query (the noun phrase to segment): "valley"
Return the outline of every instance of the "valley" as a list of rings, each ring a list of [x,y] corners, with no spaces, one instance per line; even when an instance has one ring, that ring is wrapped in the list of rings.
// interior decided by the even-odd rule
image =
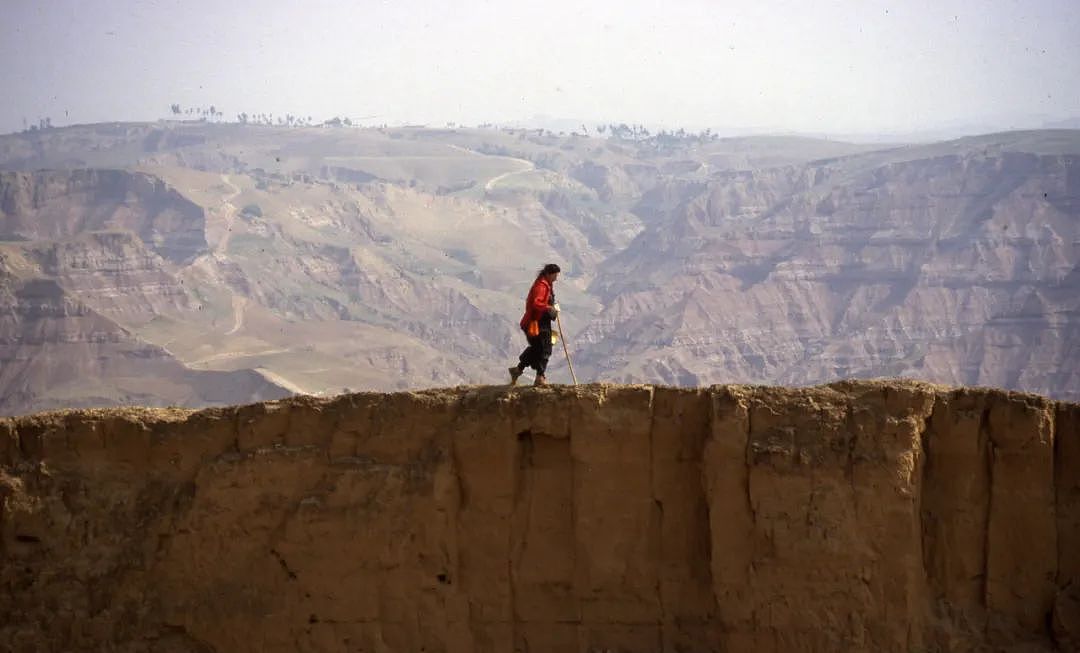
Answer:
[[[694,386],[728,383],[807,385],[847,378],[906,377],[941,383],[997,386],[1074,400],[1080,397],[1080,130],[1009,132],[943,142],[884,148],[783,135],[724,139],[698,135],[626,138],[517,129],[295,128],[179,121],[75,126],[0,137],[0,410],[7,415],[55,407],[130,404],[198,406],[310,394],[499,383],[524,343],[516,324],[535,269],[552,260],[565,269],[556,289],[577,374],[581,380]],[[553,358],[552,381],[570,382],[564,360]]]

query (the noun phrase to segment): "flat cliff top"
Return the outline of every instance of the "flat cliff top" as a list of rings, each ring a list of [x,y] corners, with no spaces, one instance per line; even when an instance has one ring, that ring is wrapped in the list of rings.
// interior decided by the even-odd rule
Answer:
[[[343,403],[370,401],[377,398],[410,397],[425,403],[453,402],[461,400],[511,401],[531,396],[553,399],[588,396],[599,396],[630,389],[641,391],[656,389],[689,393],[722,392],[748,396],[781,396],[811,398],[817,396],[857,395],[869,391],[919,392],[946,395],[960,393],[1002,397],[1018,401],[1080,406],[1080,402],[1053,400],[1037,394],[985,387],[959,387],[906,379],[870,379],[866,380],[849,380],[804,387],[793,387],[751,384],[727,384],[690,388],[651,384],[592,383],[577,385],[552,384],[545,387],[493,385],[472,385],[391,392],[357,392],[328,397],[297,395],[288,398],[243,405],[197,409],[174,407],[161,408],[132,406],[127,407],[62,409],[0,418],[0,423],[53,423],[70,420],[124,419],[146,423],[169,423],[182,422],[195,416],[208,419],[225,417],[235,411],[262,405],[300,405],[314,407],[328,407]]]

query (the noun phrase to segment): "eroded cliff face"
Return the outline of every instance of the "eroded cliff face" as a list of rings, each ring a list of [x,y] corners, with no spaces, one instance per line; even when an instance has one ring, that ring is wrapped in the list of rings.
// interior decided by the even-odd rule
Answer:
[[[109,283],[122,284],[131,291],[126,296],[105,284],[94,287],[92,275],[80,275],[78,263],[56,275],[65,283],[83,284],[79,297],[90,297],[106,311],[96,310],[49,276],[41,275],[32,257],[59,259],[56,268],[65,264],[64,255],[85,253],[76,241],[28,253],[0,246],[0,416],[36,410],[118,404],[203,406],[209,403],[226,404],[285,397],[290,393],[253,370],[218,371],[189,369],[166,349],[143,340],[113,318],[149,313],[173,299],[181,302],[187,297],[170,286],[167,276],[150,270],[118,271]],[[122,263],[123,253],[115,259],[106,251],[103,259],[113,264]],[[112,240],[111,235],[101,234],[84,240]],[[155,290],[152,284],[155,276],[163,281]]]
[[[0,172],[0,239],[51,240],[71,238],[87,232],[106,230],[125,230],[136,234],[147,246],[164,259],[177,264],[189,263],[207,248],[204,232],[205,211],[153,175],[123,170],[82,169],[70,171]]]
[[[1034,396],[906,383],[861,382],[806,389],[729,386],[695,390],[641,386],[532,389],[470,388],[413,393],[345,395],[329,401],[303,398],[228,409],[71,411],[0,421],[0,647],[5,650],[302,651],[861,651],[1078,650],[1080,633],[1080,407]]]
[[[1075,154],[1014,152],[987,147],[958,152],[927,147],[873,153],[784,168],[716,173],[706,185],[681,190],[682,203],[660,209],[635,241],[600,266],[590,288],[605,307],[582,334],[581,368],[613,381],[655,380],[678,385],[702,385],[717,380],[805,385],[833,378],[899,376],[946,383],[1022,389],[1073,401],[1080,399],[1080,365],[1073,363],[1080,330],[1071,318],[1080,308],[1080,157]]]

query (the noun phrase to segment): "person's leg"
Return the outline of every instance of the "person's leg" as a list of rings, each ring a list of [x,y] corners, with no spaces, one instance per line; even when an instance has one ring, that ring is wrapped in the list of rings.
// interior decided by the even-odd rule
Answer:
[[[528,345],[522,352],[519,357],[519,362],[518,366],[523,372],[526,367],[535,367],[536,353],[536,348],[535,337],[527,337]]]
[[[519,356],[519,363],[507,369],[511,377],[511,385],[515,385],[518,379],[527,367],[531,365],[532,361],[535,356],[533,343],[531,338],[528,338],[529,343]]]
[[[535,359],[537,363],[533,366],[537,371],[535,385],[542,385],[546,384],[546,370],[552,351],[551,332],[543,332],[537,337]]]

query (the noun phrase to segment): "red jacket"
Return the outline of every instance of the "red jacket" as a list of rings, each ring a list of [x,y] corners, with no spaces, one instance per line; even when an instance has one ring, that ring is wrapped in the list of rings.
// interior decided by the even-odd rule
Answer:
[[[542,276],[536,279],[529,292],[526,301],[524,314],[519,324],[522,329],[526,329],[529,322],[533,320],[541,320],[548,315],[548,310],[551,304],[552,288],[550,282]]]

